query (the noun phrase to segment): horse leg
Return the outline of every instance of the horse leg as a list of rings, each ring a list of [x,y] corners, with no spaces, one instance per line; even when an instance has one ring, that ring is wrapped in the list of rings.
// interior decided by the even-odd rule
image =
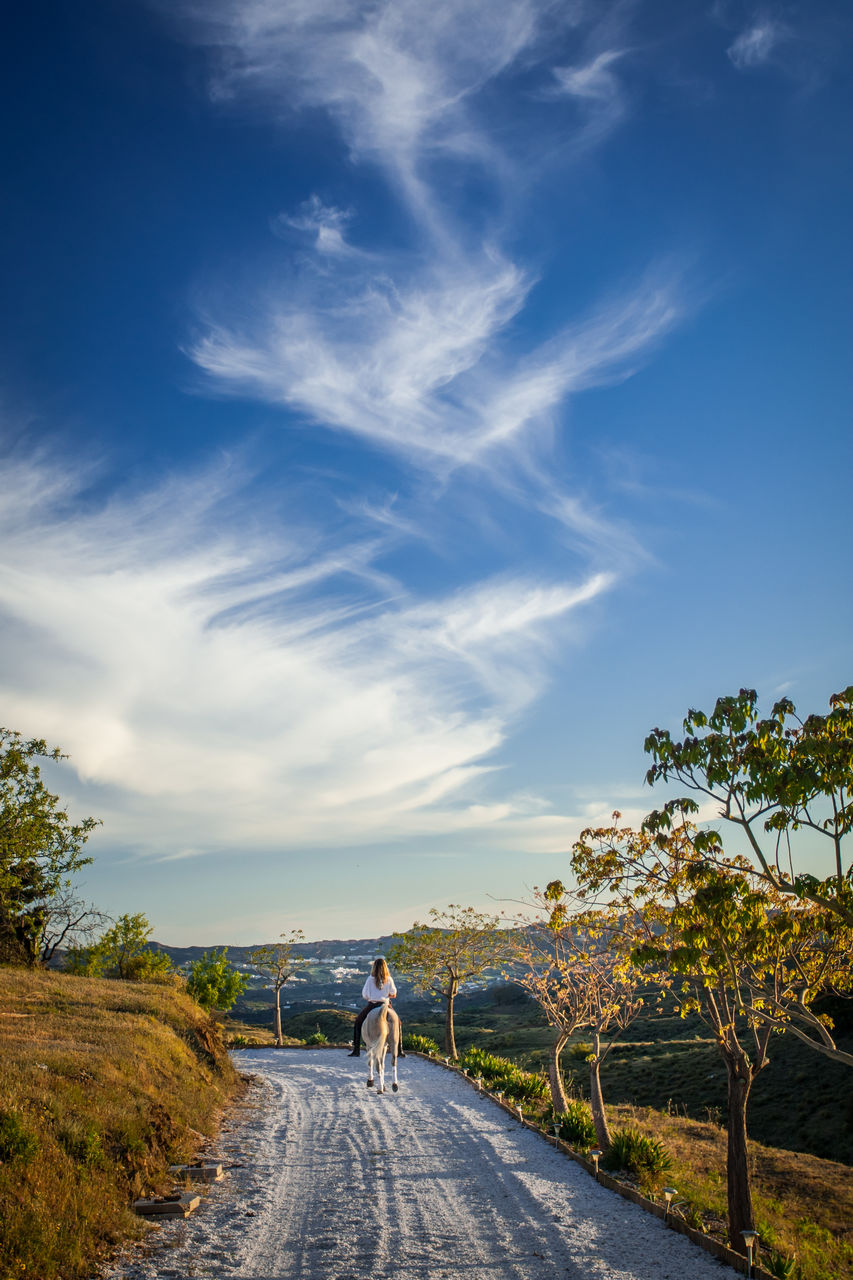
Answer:
[[[379,1086],[378,1092],[381,1094],[385,1092],[385,1084],[384,1080],[385,1068],[385,1056],[387,1044],[387,1039],[381,1046],[378,1051],[378,1064]]]
[[[397,1063],[398,1053],[401,1042],[401,1025],[398,1014],[394,1019],[390,1028],[390,1032],[392,1063],[392,1091],[398,1092]]]

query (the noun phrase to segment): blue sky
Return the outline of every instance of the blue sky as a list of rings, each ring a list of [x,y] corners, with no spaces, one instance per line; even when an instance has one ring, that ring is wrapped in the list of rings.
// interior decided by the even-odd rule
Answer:
[[[815,711],[853,678],[851,655],[851,19],[846,4],[502,0],[217,0],[34,2],[16,12],[5,48],[0,363],[0,721],[63,746],[71,759],[54,779],[76,811],[102,817],[84,890],[108,912],[144,911],[166,943],[254,942],[298,926],[310,937],[366,936],[401,927],[450,901],[488,906],[566,871],[566,852],[582,827],[617,809],[638,820],[659,798],[643,786],[645,733],[744,685]]]

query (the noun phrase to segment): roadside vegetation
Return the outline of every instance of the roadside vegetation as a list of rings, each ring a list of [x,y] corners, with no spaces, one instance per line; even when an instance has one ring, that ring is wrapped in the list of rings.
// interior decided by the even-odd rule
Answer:
[[[134,1198],[171,1189],[168,1164],[189,1161],[216,1131],[220,1111],[243,1087],[226,1051],[218,1025],[184,993],[168,985],[87,978],[4,966],[0,971],[0,1245],[0,1276],[49,1280],[89,1280],[100,1257],[119,1240],[140,1234],[142,1227],[130,1210]]]

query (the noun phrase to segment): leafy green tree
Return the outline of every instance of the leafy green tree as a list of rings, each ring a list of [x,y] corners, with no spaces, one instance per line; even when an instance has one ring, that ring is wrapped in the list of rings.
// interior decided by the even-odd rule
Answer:
[[[152,949],[149,941],[153,928],[143,913],[121,915],[111,929],[107,930],[94,947],[105,973],[123,980],[149,980],[166,975],[172,970],[171,959],[164,953]]]
[[[204,1008],[208,1010],[218,1009],[224,1012],[231,1008],[248,984],[248,978],[231,965],[227,957],[227,947],[219,951],[204,952],[200,959],[192,964],[187,984],[188,993]]]
[[[274,994],[273,1004],[274,1016],[275,1044],[280,1048],[283,1042],[280,1003],[280,993],[283,986],[307,964],[306,958],[295,949],[304,944],[304,935],[302,929],[293,929],[289,935],[282,934],[278,943],[257,948],[250,953],[250,958],[254,966],[263,974],[270,978]]]
[[[43,739],[27,740],[14,731],[0,727],[0,960],[35,965],[42,961],[46,934],[49,928],[51,903],[69,889],[72,876],[92,859],[83,855],[83,848],[97,821],[91,817],[72,823],[58,796],[49,791],[42,778],[40,761],[60,761],[65,758],[58,748],[49,748]]]
[[[638,1016],[644,1004],[641,973],[630,963],[630,946],[641,939],[615,909],[582,910],[560,881],[551,881],[544,890],[534,889],[528,912],[519,918],[512,936],[513,977],[543,1009],[554,1034],[549,1056],[549,1079],[554,1110],[564,1114],[568,1107],[559,1057],[571,1034],[582,1028],[591,1031],[592,1049],[589,1056],[590,1102],[598,1144],[606,1151],[611,1141],[603,1097],[600,1068],[619,1036]]]
[[[64,968],[66,972],[83,977],[103,977],[105,970],[105,958],[99,951],[96,945],[88,945],[74,943],[67,948],[64,958]]]
[[[853,925],[853,842],[848,838],[853,828],[853,685],[830,697],[830,713],[799,719],[794,704],[785,697],[774,704],[769,718],[759,718],[757,692],[742,688],[736,696],[719,697],[712,714],[690,709],[683,723],[685,737],[678,742],[666,731],[655,727],[644,744],[654,762],[646,774],[649,783],[674,781],[717,803],[720,817],[741,831],[761,877],[774,891],[812,903]],[[803,831],[828,842],[833,870],[825,879],[795,869],[792,838]],[[650,817],[661,830],[680,812],[697,812],[697,803],[687,798],[674,801]],[[697,834],[696,847],[701,849],[703,839],[710,841],[707,852],[713,852],[713,832]]]
[[[152,949],[149,939],[153,930],[145,914],[124,914],[90,946],[72,945],[67,949],[64,968],[69,972],[84,976],[107,976],[124,980],[155,981],[162,980],[175,972],[167,953]]]
[[[473,908],[450,903],[446,911],[430,910],[431,924],[417,922],[404,934],[397,937],[389,951],[388,962],[412,978],[416,990],[433,992],[445,1001],[445,1026],[444,1049],[454,1059],[458,1058],[454,1030],[454,1002],[462,983],[478,977],[501,964],[507,948],[499,917],[479,913]]]

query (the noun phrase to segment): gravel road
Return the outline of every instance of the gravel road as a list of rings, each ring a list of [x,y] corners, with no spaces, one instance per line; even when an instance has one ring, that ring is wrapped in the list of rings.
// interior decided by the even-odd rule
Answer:
[[[629,1202],[597,1185],[583,1169],[519,1124],[459,1076],[423,1059],[409,1058],[399,1063],[400,1093],[380,1096],[365,1087],[366,1064],[339,1051],[258,1049],[239,1053],[239,1067],[257,1077],[255,1086],[228,1118],[215,1154],[229,1167],[225,1181],[209,1190],[201,1208],[187,1220],[166,1223],[126,1253],[108,1280],[163,1280],[174,1277],[240,1277],[244,1280],[571,1280],[732,1280],[737,1274]]]

